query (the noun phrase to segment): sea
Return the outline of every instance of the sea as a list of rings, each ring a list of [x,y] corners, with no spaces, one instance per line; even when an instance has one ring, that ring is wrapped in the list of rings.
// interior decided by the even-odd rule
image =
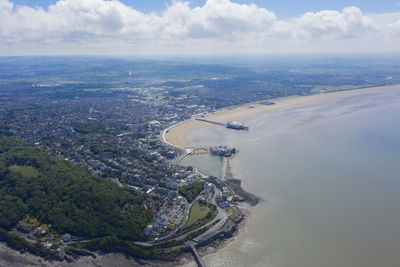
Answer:
[[[180,164],[182,166],[191,166],[196,168],[203,174],[209,176],[213,176],[219,178],[221,178],[222,174],[223,160],[221,157],[213,155],[207,154],[199,154],[199,155],[192,157],[188,157],[183,160]]]
[[[240,153],[229,162],[236,178],[242,179],[243,187],[248,191],[262,198],[262,202],[251,210],[245,225],[234,240],[216,253],[203,257],[207,266],[228,266],[337,267],[400,266],[400,88],[373,91],[288,109],[263,113],[240,121],[249,126],[249,131],[237,131],[215,126],[201,129],[188,135],[185,141],[189,146],[220,145],[235,146]],[[191,165],[206,173],[220,173],[218,159],[208,154],[190,158]]]

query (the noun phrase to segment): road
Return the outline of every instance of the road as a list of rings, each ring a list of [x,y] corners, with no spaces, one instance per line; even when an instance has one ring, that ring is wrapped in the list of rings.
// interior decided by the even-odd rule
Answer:
[[[200,228],[207,227],[213,224],[218,220],[221,220],[217,224],[213,226],[208,230],[200,236],[203,237],[211,234],[219,229],[224,225],[228,218],[228,212],[221,208],[216,204],[216,196],[221,194],[218,188],[214,188],[216,190],[211,202],[217,207],[217,211],[218,213],[216,217],[201,227],[199,227],[189,232],[180,235],[175,237],[176,233],[181,227],[185,225],[189,217],[190,208],[193,204],[198,198],[199,196],[189,205],[186,201],[184,219],[182,223],[174,230],[170,233],[162,237],[157,240],[145,242],[135,242],[135,244],[143,246],[151,246],[156,245],[162,241],[170,240],[174,240],[179,241],[185,239],[190,234],[200,229]]]
[[[183,220],[178,227],[166,235],[162,237],[161,237],[156,241],[152,241],[149,243],[161,242],[159,241],[167,240],[174,236],[179,229],[186,224],[187,220],[188,220],[189,216],[190,209],[194,201],[190,204],[188,203],[186,199],[185,198],[185,202],[184,219]]]
[[[219,219],[220,220],[217,224],[213,226],[208,230],[204,233],[193,239],[194,241],[199,242],[200,242],[203,237],[206,236],[207,236],[215,232],[221,228],[226,222],[229,216],[228,212],[217,205],[215,200],[218,193],[220,195],[221,193],[219,189],[217,188],[215,188],[216,192],[214,195],[212,200],[212,204],[213,204],[217,207],[218,213],[217,217],[209,223],[206,225],[210,225]]]

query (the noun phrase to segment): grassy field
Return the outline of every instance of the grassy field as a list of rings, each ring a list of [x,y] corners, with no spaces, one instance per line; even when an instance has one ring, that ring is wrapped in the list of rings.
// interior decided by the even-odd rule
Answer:
[[[183,228],[189,227],[193,224],[200,220],[202,220],[206,217],[209,212],[213,212],[212,211],[207,205],[203,205],[196,201],[192,206],[190,211],[188,220]]]
[[[22,166],[14,165],[9,167],[10,169],[11,170],[17,172],[21,174],[25,177],[38,177],[39,173],[37,169],[31,166]]]
[[[233,218],[239,214],[240,214],[240,211],[235,207],[230,207],[226,209],[229,211],[229,218],[233,219]]]

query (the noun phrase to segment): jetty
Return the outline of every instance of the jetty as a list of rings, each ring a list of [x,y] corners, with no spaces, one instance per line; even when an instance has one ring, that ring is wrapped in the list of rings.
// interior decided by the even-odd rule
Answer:
[[[209,120],[201,118],[196,118],[196,120],[197,120],[209,123],[218,125],[226,127],[227,124],[225,123],[214,121]]]
[[[206,267],[206,266],[203,260],[199,254],[196,247],[191,243],[189,245],[191,249],[195,260],[199,267]]]
[[[249,129],[249,127],[245,125],[235,121],[232,121],[225,123],[209,120],[201,118],[194,118],[197,120],[213,124],[222,126],[230,129],[239,130],[244,130],[248,131]]]

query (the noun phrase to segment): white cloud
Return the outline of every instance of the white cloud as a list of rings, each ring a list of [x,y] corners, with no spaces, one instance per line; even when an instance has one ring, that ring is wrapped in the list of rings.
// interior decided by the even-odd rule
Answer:
[[[263,8],[259,8],[255,5],[241,5],[233,3],[228,0],[210,0],[202,7],[198,7],[188,12],[190,19],[188,24],[187,24],[189,36],[195,38],[204,38],[211,37],[218,38],[241,34],[246,34],[263,31],[275,22],[276,18],[274,13]]]
[[[394,17],[398,18],[392,23],[389,23],[389,28],[394,29],[400,29],[400,13],[394,13],[395,15]]]
[[[308,37],[317,38],[321,37],[348,38],[359,36],[364,34],[368,31],[373,29],[373,21],[367,16],[363,15],[359,8],[353,6],[344,8],[342,12],[326,10],[315,13],[309,12],[294,20],[296,26],[299,31],[303,31],[304,35]]]
[[[0,0],[0,39],[1,49],[21,47],[28,43],[34,47],[63,47],[88,48],[92,47],[94,51],[103,52],[95,49],[116,46],[123,47],[128,54],[130,47],[136,51],[155,49],[181,52],[183,48],[192,49],[194,45],[212,53],[220,51],[255,52],[267,52],[271,49],[285,49],[289,52],[299,48],[298,43],[311,43],[315,46],[319,45],[322,50],[327,41],[334,51],[333,43],[353,42],[359,40],[380,38],[384,31],[388,40],[392,33],[400,31],[400,16],[395,16],[396,20],[391,19],[383,25],[379,20],[374,20],[374,16],[365,15],[359,8],[353,6],[345,8],[341,11],[327,10],[316,12],[309,12],[290,20],[279,20],[272,11],[259,7],[254,4],[247,5],[234,3],[229,0],[208,0],[204,6],[191,8],[188,2],[174,2],[160,14],[153,13],[144,14],[116,0],[61,0],[45,9],[14,5],[8,0]]]
[[[388,25],[390,37],[387,39],[391,39],[389,40],[396,38],[396,39],[400,39],[400,19],[395,22]]]
[[[399,20],[392,24],[389,24],[389,28],[400,30],[400,18]]]

